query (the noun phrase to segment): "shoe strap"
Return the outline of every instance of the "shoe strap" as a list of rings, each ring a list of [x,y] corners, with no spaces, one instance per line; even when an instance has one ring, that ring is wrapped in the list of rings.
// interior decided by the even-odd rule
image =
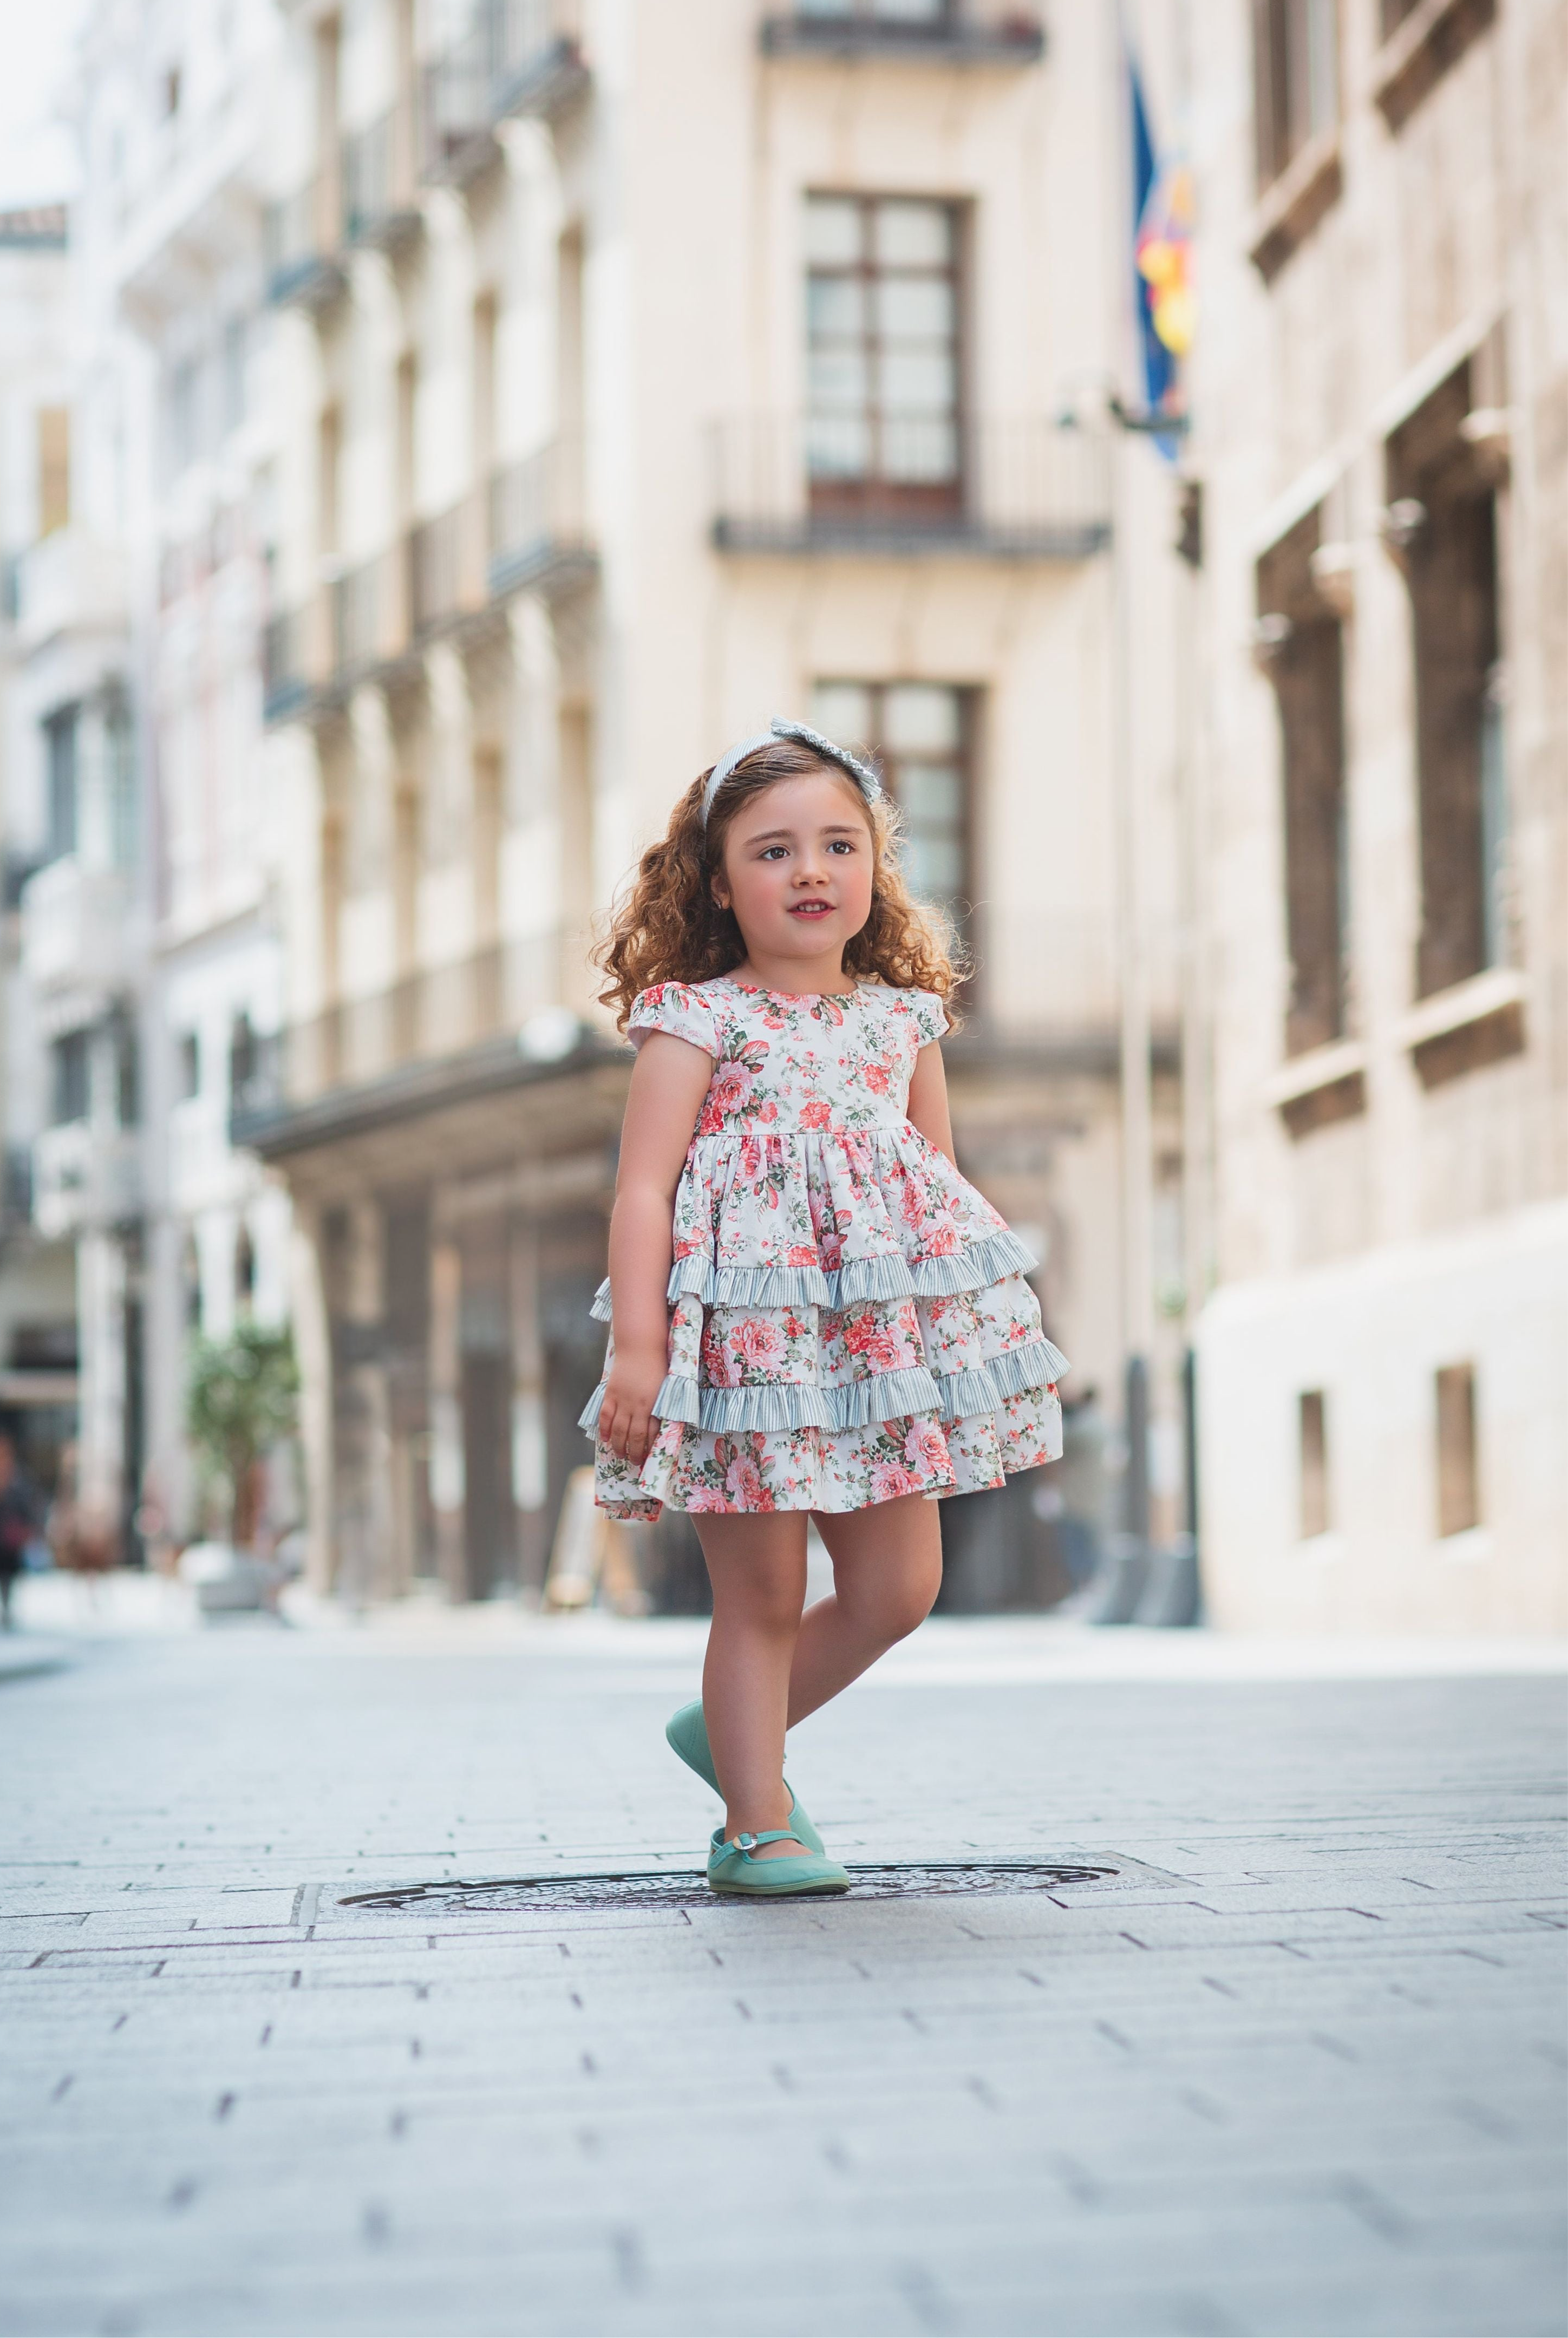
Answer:
[[[720,1856],[739,1855],[750,1862],[753,1851],[760,1846],[781,1841],[799,1841],[788,1827],[757,1833],[743,1832],[732,1841],[727,1841],[721,1845]],[[807,1847],[802,1845],[801,1850],[804,1854]]]

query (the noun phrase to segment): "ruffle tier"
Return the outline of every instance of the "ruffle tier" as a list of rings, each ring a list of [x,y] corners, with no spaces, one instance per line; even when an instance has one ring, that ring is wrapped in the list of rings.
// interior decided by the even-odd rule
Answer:
[[[1057,1382],[1069,1365],[1041,1328],[1036,1298],[1024,1279],[1035,1258],[952,1164],[906,1123],[868,1132],[726,1133],[696,1140],[676,1200],[668,1372],[652,1408],[662,1428],[640,1472],[598,1449],[598,1499],[622,1517],[655,1517],[662,1503],[687,1509],[856,1508],[902,1493],[973,1491],[1061,1453]],[[580,1419],[594,1430],[604,1397],[603,1380]],[[612,1316],[608,1282],[593,1303],[597,1321]]]

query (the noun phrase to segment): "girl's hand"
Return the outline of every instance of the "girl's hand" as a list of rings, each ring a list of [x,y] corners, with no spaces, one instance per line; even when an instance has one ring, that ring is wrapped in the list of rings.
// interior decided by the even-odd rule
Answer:
[[[664,1355],[617,1357],[608,1379],[598,1427],[598,1438],[617,1458],[639,1466],[645,1460],[657,1433],[652,1408],[666,1370]]]

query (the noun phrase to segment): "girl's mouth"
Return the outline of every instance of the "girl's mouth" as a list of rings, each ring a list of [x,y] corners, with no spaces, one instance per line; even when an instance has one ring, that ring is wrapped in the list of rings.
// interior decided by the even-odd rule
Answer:
[[[824,900],[809,900],[795,904],[788,913],[797,918],[814,918],[831,914],[834,905]]]

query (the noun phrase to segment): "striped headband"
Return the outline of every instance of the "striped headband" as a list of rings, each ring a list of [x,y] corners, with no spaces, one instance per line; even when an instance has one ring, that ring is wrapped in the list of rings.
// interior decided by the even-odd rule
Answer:
[[[868,804],[878,801],[884,791],[875,770],[807,725],[781,718],[774,718],[768,731],[753,736],[728,751],[712,770],[704,791],[701,810],[702,825],[706,828],[716,793],[744,759],[778,740],[791,740],[811,750],[816,755],[837,765],[853,780]]]

